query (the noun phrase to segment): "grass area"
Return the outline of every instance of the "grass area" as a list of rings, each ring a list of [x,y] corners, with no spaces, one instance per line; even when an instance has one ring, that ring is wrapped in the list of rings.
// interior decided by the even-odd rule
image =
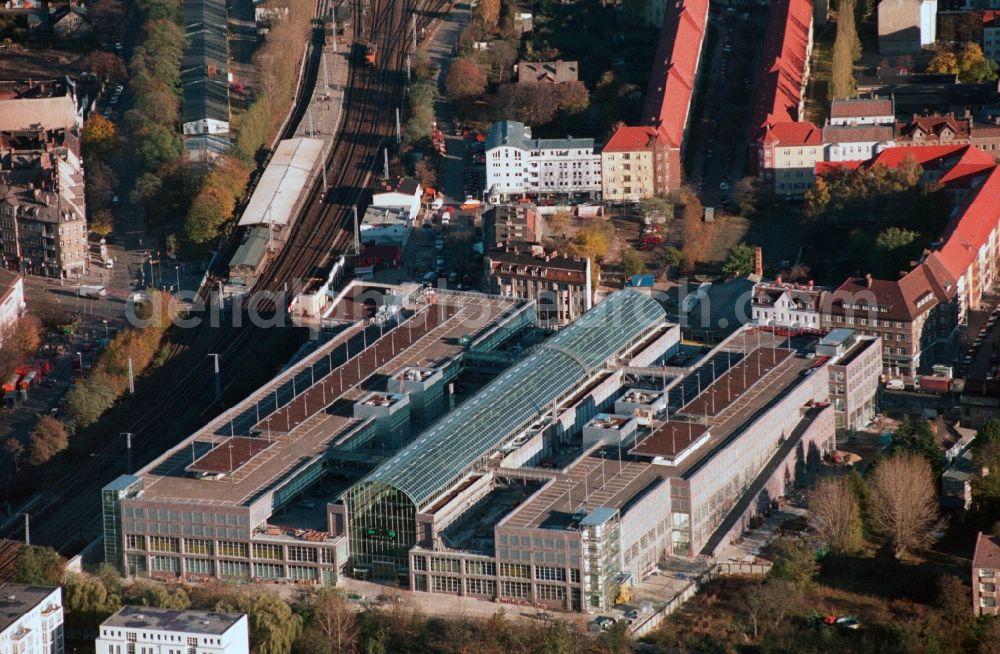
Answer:
[[[742,216],[729,214],[724,214],[717,217],[710,231],[710,244],[706,263],[720,265],[725,261],[730,251],[738,244],[743,241],[750,228],[750,222]]]
[[[810,65],[810,76],[806,91],[805,108],[805,119],[817,125],[823,125],[829,114],[829,92],[832,70],[832,52],[836,31],[836,25],[831,22],[818,30],[815,36]]]

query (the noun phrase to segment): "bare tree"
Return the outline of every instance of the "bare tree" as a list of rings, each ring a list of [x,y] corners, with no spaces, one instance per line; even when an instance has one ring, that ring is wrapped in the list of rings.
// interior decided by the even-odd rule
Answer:
[[[307,649],[311,652],[330,654],[341,654],[355,651],[359,630],[355,614],[341,593],[335,589],[323,588],[316,592],[311,599],[311,605],[313,609],[313,616],[302,639],[308,644]]]
[[[873,527],[893,544],[895,558],[901,558],[910,550],[925,546],[931,541],[931,534],[939,525],[939,519],[936,490],[930,465],[924,458],[908,452],[894,455],[878,464],[871,476],[871,518]]]
[[[784,580],[774,579],[763,581],[756,581],[747,586],[745,593],[738,599],[751,635],[755,639],[759,637],[761,632],[777,628],[788,615],[795,610],[801,599],[801,591],[792,583]]]
[[[809,494],[808,500],[809,508],[809,524],[828,545],[832,551],[840,553],[856,552],[862,545],[862,525],[858,500],[850,483],[845,477],[827,477],[820,480]]]

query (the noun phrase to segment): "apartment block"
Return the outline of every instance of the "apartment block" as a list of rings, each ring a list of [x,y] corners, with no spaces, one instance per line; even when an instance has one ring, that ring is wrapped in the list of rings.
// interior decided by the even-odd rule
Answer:
[[[483,262],[490,290],[503,297],[531,300],[535,301],[538,319],[544,324],[553,326],[566,325],[579,317],[593,306],[593,290],[592,267],[589,258],[560,256],[556,253],[549,254],[524,252],[508,247],[487,252]]]
[[[503,197],[530,194],[576,195],[595,197],[601,192],[601,156],[595,152],[593,139],[578,138],[552,139],[532,139],[530,127],[515,121],[501,121],[490,126],[486,142],[486,187],[490,195]]]
[[[649,127],[633,127],[623,126],[616,131],[605,145],[601,153],[603,197],[605,201],[615,202],[636,201],[666,193],[668,189],[665,167],[667,148],[656,129]]]
[[[1000,577],[1000,537],[979,533],[973,558],[972,567],[973,613],[978,616],[989,615],[998,615],[997,590],[998,577]]]
[[[157,608],[146,606],[125,606],[102,623],[95,644],[95,654],[249,654],[249,632],[247,615]]]
[[[7,654],[64,654],[64,639],[62,589],[4,582],[0,584],[0,652]]]

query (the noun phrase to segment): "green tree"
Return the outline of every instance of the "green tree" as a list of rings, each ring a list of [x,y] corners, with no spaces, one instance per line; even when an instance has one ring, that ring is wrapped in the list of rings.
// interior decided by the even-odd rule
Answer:
[[[182,147],[180,139],[174,130],[160,125],[149,125],[136,133],[137,141],[135,148],[143,172],[155,172],[171,160],[178,159],[182,154]]]
[[[81,143],[85,157],[89,159],[107,159],[116,154],[120,149],[121,144],[117,128],[114,123],[99,114],[94,113],[85,121],[81,133]],[[90,171],[88,165],[88,176]]]
[[[853,66],[853,62],[861,56],[861,46],[855,23],[855,0],[841,0],[838,7],[837,16],[837,29],[833,47],[831,68],[830,99],[853,97],[856,87]]]
[[[29,460],[31,465],[41,465],[63,450],[68,446],[68,431],[62,422],[52,416],[42,416],[37,423],[30,436],[30,448],[31,452]]]
[[[37,585],[56,586],[60,585],[64,571],[64,562],[55,550],[49,547],[26,545],[20,549],[15,560],[13,568],[13,577],[16,583]]]
[[[748,245],[741,243],[735,246],[730,252],[722,268],[723,272],[728,276],[735,277],[749,274],[754,271],[755,261],[755,256],[754,249]]]
[[[84,573],[68,573],[64,586],[64,604],[67,614],[67,623],[76,628],[93,629],[111,614],[120,609],[121,605],[120,597],[109,591],[100,578]]]
[[[1000,442],[1000,419],[994,418],[987,419],[977,432],[976,441],[977,445],[989,443]]]
[[[234,209],[234,203],[231,197],[227,197],[225,193],[214,187],[206,187],[192,202],[185,224],[188,238],[197,243],[205,243],[218,236],[220,227],[230,218]]]
[[[108,374],[101,372],[96,372],[68,392],[67,401],[69,407],[69,414],[77,428],[84,428],[96,422],[113,403],[117,397]]]
[[[818,571],[818,565],[814,551],[807,543],[790,537],[781,537],[772,542],[770,547],[773,564],[768,576],[771,579],[786,580],[801,589],[810,586]]]
[[[684,263],[684,258],[682,252],[674,246],[665,246],[660,253],[660,262],[663,266],[665,270],[665,275],[669,276],[669,270],[676,269]]]
[[[905,416],[903,421],[893,435],[893,445],[896,450],[911,452],[924,458],[931,466],[936,477],[942,472],[946,461],[943,453],[935,440],[930,424],[927,420],[921,419],[914,423],[909,416]]]
[[[763,188],[759,177],[744,177],[737,181],[734,187],[734,200],[741,215],[746,216],[750,216],[756,213],[760,201]]]
[[[998,65],[996,61],[986,57],[980,45],[974,42],[967,42],[963,46],[958,58],[958,71],[960,80],[967,82],[991,82],[998,79]]]
[[[645,270],[645,262],[639,254],[633,248],[627,248],[622,254],[622,261],[623,273],[627,278],[632,276],[642,274]]]
[[[170,609],[187,610],[191,605],[190,599],[184,589],[179,587],[168,588],[161,584],[145,581],[138,581],[124,590],[123,600],[125,604]]]
[[[903,248],[910,245],[919,237],[919,233],[913,230],[893,226],[879,232],[876,238],[876,246],[880,249],[889,251]]]
[[[231,612],[244,612],[248,614],[251,642],[255,643],[257,654],[288,654],[301,633],[302,625],[300,616],[294,614],[288,604],[270,590],[269,591],[243,592],[233,598],[221,601],[216,607],[216,611]]]

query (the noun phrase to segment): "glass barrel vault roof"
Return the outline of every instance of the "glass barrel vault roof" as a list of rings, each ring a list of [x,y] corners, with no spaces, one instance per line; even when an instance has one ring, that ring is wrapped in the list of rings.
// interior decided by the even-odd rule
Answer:
[[[371,473],[363,482],[381,482],[402,490],[420,510],[438,493],[466,474],[480,458],[500,448],[506,440],[546,410],[553,401],[577,386],[596,368],[631,345],[663,321],[665,312],[654,299],[634,291],[625,290],[614,293],[570,325],[541,344],[535,352],[506,371],[453,411],[428,428],[398,454]]]

